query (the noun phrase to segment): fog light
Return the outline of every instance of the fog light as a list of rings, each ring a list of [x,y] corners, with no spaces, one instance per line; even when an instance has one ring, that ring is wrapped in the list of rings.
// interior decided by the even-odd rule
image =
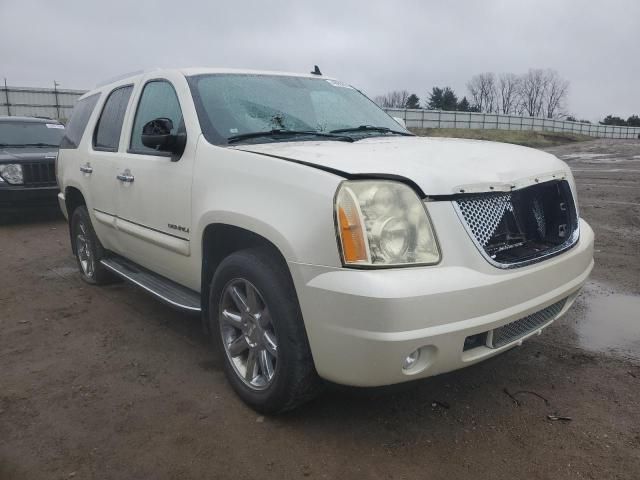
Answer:
[[[418,360],[420,356],[420,350],[418,349],[409,354],[404,361],[403,366],[403,370],[408,370],[414,366]]]

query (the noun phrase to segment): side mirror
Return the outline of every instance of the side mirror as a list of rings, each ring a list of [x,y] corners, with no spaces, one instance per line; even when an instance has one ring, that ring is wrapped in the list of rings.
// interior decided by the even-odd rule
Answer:
[[[405,121],[402,118],[398,117],[392,117],[394,120],[404,128],[407,129]]]
[[[172,119],[160,117],[148,122],[143,126],[141,138],[142,144],[146,147],[162,152],[167,152],[178,156],[183,153],[186,143],[186,134],[182,133],[174,134],[170,133],[174,129]]]

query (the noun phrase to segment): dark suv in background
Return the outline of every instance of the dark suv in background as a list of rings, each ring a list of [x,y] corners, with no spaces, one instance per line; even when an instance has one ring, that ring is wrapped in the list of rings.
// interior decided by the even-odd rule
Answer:
[[[38,210],[57,207],[57,194],[58,190],[55,171],[55,162],[60,142],[65,132],[65,126],[56,120],[28,117],[0,116],[0,217],[28,210]]]

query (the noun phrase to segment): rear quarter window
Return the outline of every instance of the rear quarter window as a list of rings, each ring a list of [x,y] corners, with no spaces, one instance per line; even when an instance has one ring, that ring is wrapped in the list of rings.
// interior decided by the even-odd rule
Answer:
[[[71,149],[77,148],[81,140],[90,117],[94,109],[99,98],[100,94],[96,93],[78,101],[73,110],[72,116],[67,125],[65,130],[65,134],[60,143],[60,148]]]

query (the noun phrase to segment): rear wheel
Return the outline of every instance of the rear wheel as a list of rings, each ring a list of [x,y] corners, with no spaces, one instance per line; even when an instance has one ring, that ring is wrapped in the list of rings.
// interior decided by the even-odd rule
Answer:
[[[114,275],[109,271],[100,263],[100,259],[104,257],[104,250],[97,237],[93,229],[89,215],[85,206],[80,206],[75,209],[71,217],[71,239],[73,249],[81,275],[81,278],[88,283],[93,284],[103,284],[112,283],[115,279]]]
[[[320,381],[315,371],[294,287],[287,270],[269,249],[252,249],[234,253],[225,259],[218,268],[211,283],[209,317],[214,341],[223,355],[226,376],[237,394],[250,406],[263,413],[275,413],[290,409],[314,397],[319,389]]]

